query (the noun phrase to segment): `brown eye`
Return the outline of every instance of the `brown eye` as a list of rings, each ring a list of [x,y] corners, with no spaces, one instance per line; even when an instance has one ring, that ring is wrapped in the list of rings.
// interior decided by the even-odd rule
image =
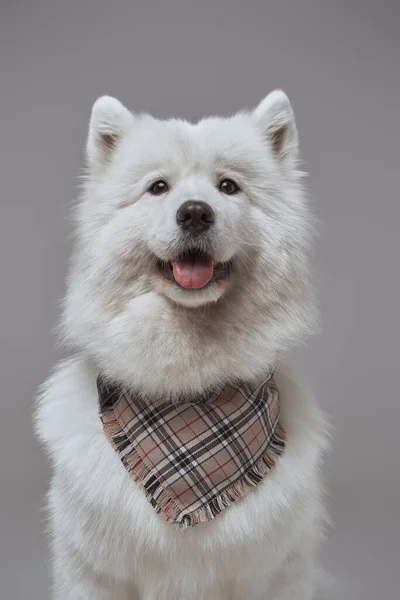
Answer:
[[[168,184],[163,180],[158,180],[153,184],[149,190],[149,192],[153,195],[161,195],[165,193],[169,190]]]
[[[231,195],[235,194],[239,191],[239,187],[238,186],[233,180],[229,179],[225,179],[220,182],[219,186],[219,190],[223,193],[229,195]]]

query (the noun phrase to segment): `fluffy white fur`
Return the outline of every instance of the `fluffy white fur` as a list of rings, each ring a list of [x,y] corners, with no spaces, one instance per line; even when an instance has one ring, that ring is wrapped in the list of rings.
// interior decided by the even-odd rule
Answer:
[[[161,122],[147,115],[133,115],[115,99],[103,96],[93,106],[87,147],[88,169],[84,192],[76,210],[76,243],[69,276],[62,331],[75,356],[59,365],[42,389],[37,415],[37,432],[51,455],[54,472],[48,501],[54,562],[54,600],[317,600],[315,561],[324,526],[320,469],[327,436],[324,418],[312,398],[280,364],[277,374],[282,406],[282,422],[287,432],[287,448],[272,473],[252,492],[209,523],[180,532],[156,515],[139,487],[132,480],[103,433],[97,405],[96,378],[99,371],[152,399],[170,399],[234,380],[255,380],[288,347],[303,340],[315,322],[308,272],[308,256],[313,229],[297,168],[298,138],[292,110],[285,93],[276,90],[253,111],[224,119],[211,117],[196,124],[175,120]],[[215,210],[215,225],[206,242],[215,262],[233,261],[232,275],[200,290],[185,290],[161,277],[156,260],[171,261],[181,252],[183,244],[175,216],[180,205],[187,199],[204,200]],[[241,192],[229,197],[219,191],[217,182],[226,177],[236,180]],[[153,197],[147,190],[160,177],[169,183],[169,193]]]

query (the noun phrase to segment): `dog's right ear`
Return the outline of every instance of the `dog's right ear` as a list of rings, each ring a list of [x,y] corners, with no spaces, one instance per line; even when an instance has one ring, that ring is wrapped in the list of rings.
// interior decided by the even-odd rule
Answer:
[[[96,100],[93,106],[91,115],[86,149],[89,168],[101,168],[108,162],[125,132],[129,129],[134,120],[134,116],[121,102],[114,98],[109,96],[102,96]]]

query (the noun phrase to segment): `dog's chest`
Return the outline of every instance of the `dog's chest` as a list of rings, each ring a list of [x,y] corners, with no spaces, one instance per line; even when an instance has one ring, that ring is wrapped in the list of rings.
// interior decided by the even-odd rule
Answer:
[[[77,554],[92,570],[135,585],[145,598],[151,592],[159,600],[169,600],[174,597],[191,597],[196,589],[204,589],[205,597],[215,600],[235,599],[233,591],[251,587],[253,598],[257,587],[268,578],[268,571],[273,571],[281,558],[276,552],[265,562],[266,546],[275,547],[279,532],[278,512],[272,507],[268,512],[268,492],[264,484],[211,522],[181,531],[163,520],[156,514],[138,485],[134,483],[105,437],[98,419],[90,434],[81,432],[82,439],[74,441],[77,451],[72,453],[69,460],[70,469],[55,476],[51,509],[60,515],[68,542]]]
[[[206,600],[233,600],[248,597],[257,598],[258,589],[265,589],[266,583],[282,558],[275,552],[266,560],[268,546],[276,548],[277,528],[268,532],[268,542],[260,533],[264,526],[259,520],[257,527],[251,528],[248,511],[254,511],[254,504],[246,508],[246,498],[227,512],[215,521],[192,530],[178,531],[171,525],[162,521],[154,512],[135,483],[114,477],[109,479],[109,489],[105,490],[105,483],[91,479],[94,487],[104,486],[104,502],[94,504],[91,498],[78,497],[64,486],[60,492],[53,490],[53,509],[61,514],[68,538],[68,544],[72,545],[80,561],[86,563],[90,569],[113,579],[131,584],[140,591],[140,597],[167,600],[174,598],[193,598],[197,590],[201,590]],[[111,486],[118,492],[112,500]],[[198,600],[204,597],[197,595]]]
[[[70,377],[51,389],[51,396],[41,412],[42,433],[55,460],[55,475],[50,500],[50,508],[60,542],[77,557],[77,565],[86,565],[90,571],[118,581],[130,583],[140,590],[141,597],[163,599],[195,597],[199,600],[236,600],[232,590],[240,590],[239,598],[251,597],[257,599],[258,589],[265,589],[308,521],[306,509],[311,511],[314,481],[306,477],[306,457],[302,458],[299,447],[292,447],[271,475],[251,493],[210,522],[178,532],[174,526],[161,520],[150,505],[142,491],[132,479],[105,436],[98,412],[97,397],[91,378]],[[205,591],[203,597],[197,594],[198,589]]]

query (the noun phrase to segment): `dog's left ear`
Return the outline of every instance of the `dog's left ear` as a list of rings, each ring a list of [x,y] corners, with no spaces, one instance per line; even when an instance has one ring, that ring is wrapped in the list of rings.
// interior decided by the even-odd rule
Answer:
[[[275,90],[265,97],[254,111],[253,115],[259,128],[262,130],[274,156],[281,162],[290,164],[295,162],[298,156],[298,137],[293,110],[290,102],[286,94],[280,90]]]

